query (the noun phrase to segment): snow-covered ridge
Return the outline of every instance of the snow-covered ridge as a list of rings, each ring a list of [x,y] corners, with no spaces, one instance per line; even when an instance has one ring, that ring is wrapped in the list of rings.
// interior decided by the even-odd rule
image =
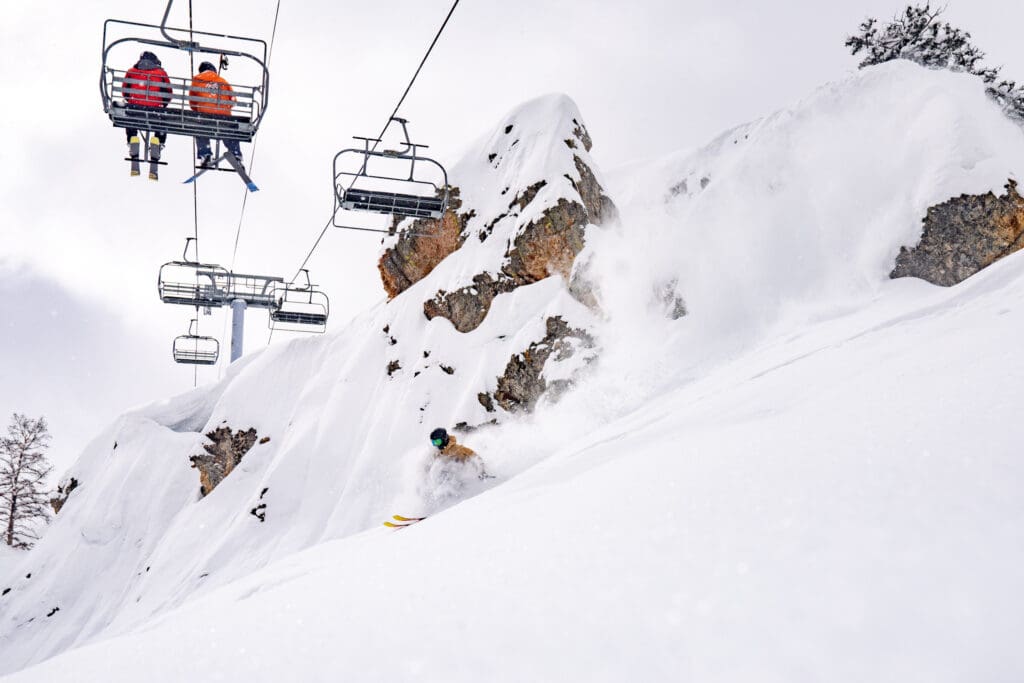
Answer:
[[[609,176],[623,227],[588,232],[585,256],[601,297],[602,320],[574,300],[556,277],[500,295],[478,329],[461,335],[444,319],[424,320],[422,301],[501,261],[496,247],[474,238],[391,303],[369,311],[341,333],[267,349],[217,384],[122,419],[91,443],[73,472],[81,484],[42,543],[11,573],[12,592],[0,600],[0,667],[10,671],[94,639],[99,642],[22,677],[99,676],[112,680],[139,678],[156,661],[166,681],[212,674],[278,681],[290,672],[266,655],[284,644],[306,662],[309,679],[393,680],[418,674],[450,680],[601,679],[870,679],[872,660],[885,671],[924,672],[949,679],[985,651],[987,616],[1014,632],[1020,617],[993,611],[1021,552],[1004,544],[1024,514],[1009,494],[1022,480],[1011,438],[990,426],[1013,422],[1011,398],[1022,363],[1004,341],[1024,331],[1024,319],[1012,304],[1024,289],[1019,256],[950,291],[886,276],[901,245],[915,243],[924,209],[955,194],[989,192],[1024,172],[1024,134],[1002,116],[973,78],[897,63],[849,76],[787,110],[727,134],[702,151]],[[414,512],[427,432],[436,425],[489,419],[476,398],[510,357],[544,335],[544,321],[554,314],[596,331],[603,356],[575,393],[529,420],[511,421],[467,437],[497,477],[495,488],[402,534],[369,531],[394,512]],[[186,465],[207,430],[224,422],[268,436],[209,497],[199,500],[197,474]],[[452,174],[526,188],[537,181],[529,172],[511,179],[479,167],[503,134],[498,132]],[[974,649],[955,662],[943,638],[917,627],[930,611]],[[667,318],[656,294],[672,282],[690,312],[679,321]],[[936,596],[951,584],[978,611],[960,615]],[[950,563],[950,547],[973,559],[989,587]],[[988,391],[942,393],[966,370]],[[213,657],[205,628],[214,620],[226,629]],[[543,168],[545,155],[525,152],[520,169]],[[557,171],[566,170],[559,108]],[[250,514],[265,488],[266,522]],[[907,637],[907,655],[890,646]]]

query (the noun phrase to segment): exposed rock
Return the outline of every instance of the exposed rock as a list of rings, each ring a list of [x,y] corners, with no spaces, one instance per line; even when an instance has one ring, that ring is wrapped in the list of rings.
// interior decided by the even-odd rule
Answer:
[[[257,441],[257,433],[255,428],[233,433],[229,426],[221,426],[205,435],[214,443],[202,446],[207,454],[190,456],[191,466],[200,471],[201,494],[206,497],[224,478],[228,476]]]
[[[512,248],[505,254],[508,260],[503,269],[505,275],[517,286],[534,283],[558,273],[568,282],[576,255],[583,249],[585,228],[589,220],[589,214],[583,205],[560,198],[557,204],[546,211],[540,220],[529,223],[515,239]]]
[[[586,331],[569,327],[568,323],[558,315],[547,319],[545,338],[533,343],[522,353],[512,356],[502,376],[498,378],[498,387],[493,397],[487,394],[479,394],[478,399],[485,408],[490,404],[493,410],[493,401],[509,412],[532,412],[542,394],[550,390],[554,399],[570,385],[568,379],[549,383],[543,378],[543,370],[549,359],[560,361],[568,359],[576,353],[578,347],[593,348],[594,340]]]
[[[493,398],[490,394],[485,392],[480,392],[482,393],[478,393],[478,399],[479,403],[483,406],[488,413],[495,412],[495,408]]]
[[[466,434],[474,432],[484,427],[497,425],[499,423],[495,418],[481,424],[475,425],[470,425],[465,421],[455,424],[451,431],[461,433],[466,433]]]
[[[586,226],[592,224],[604,224],[617,218],[617,210],[613,202],[604,192],[593,171],[577,153],[572,155],[578,179],[565,174],[580,198],[562,197],[555,204],[544,209],[540,217],[520,227],[508,248],[499,273],[482,272],[474,276],[471,285],[452,291],[440,291],[423,305],[426,318],[445,317],[462,333],[476,329],[484,320],[495,297],[554,275],[562,275],[575,297],[586,305],[596,307],[597,300],[592,287],[580,271],[573,277],[573,267],[576,257],[584,249]],[[508,211],[490,219],[477,236],[485,242],[499,222],[509,216],[522,214],[548,184],[550,179],[543,179],[519,193],[508,206]],[[569,148],[577,150],[579,145],[589,152],[593,143],[584,125],[574,118],[572,136],[564,141]]]
[[[250,510],[250,514],[257,518],[262,524],[266,519],[266,514],[267,504],[260,502],[257,506]],[[264,487],[261,492],[259,498],[261,501],[269,490],[269,487]]]
[[[56,495],[49,500],[55,514],[59,513],[70,495],[79,485],[78,479],[71,477],[69,479],[59,484],[56,491]]]
[[[458,214],[462,204],[459,198],[459,188],[451,187],[448,209],[440,219],[415,219],[407,229],[402,230],[395,245],[385,251],[378,263],[378,268],[389,299],[393,298],[430,273],[441,261],[460,247],[465,239],[464,230],[473,213]]]
[[[451,321],[457,330],[464,333],[474,330],[483,322],[493,300],[498,294],[512,291],[516,285],[512,280],[503,276],[496,278],[489,273],[482,273],[473,277],[474,285],[451,292],[439,291],[433,299],[424,302],[424,313],[428,319],[443,317]]]
[[[921,241],[912,250],[902,246],[890,278],[917,277],[937,285],[950,286],[958,283],[1024,246],[1024,200],[1018,192],[1016,181],[1010,180],[1006,186],[1007,193],[1001,197],[990,192],[983,195],[963,195],[927,209]]]
[[[387,369],[387,373],[389,377],[393,375],[393,373],[401,369],[401,366],[399,360],[393,360],[388,363]]]
[[[574,156],[574,162],[580,177],[580,181],[574,184],[582,199],[586,208],[589,222],[600,225],[615,221],[618,217],[618,211],[611,199],[604,192],[592,170],[582,160],[579,156]]]
[[[592,140],[585,126],[577,120],[573,118],[573,122],[576,126],[573,131],[573,135],[583,144],[584,148],[587,152],[590,152],[593,146]]]

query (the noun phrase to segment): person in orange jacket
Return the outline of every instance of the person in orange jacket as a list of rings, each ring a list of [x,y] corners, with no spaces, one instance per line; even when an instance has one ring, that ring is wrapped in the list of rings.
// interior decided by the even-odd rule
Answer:
[[[436,428],[430,435],[431,443],[440,451],[434,455],[440,457],[444,457],[463,462],[476,455],[475,451],[464,446],[458,444],[454,436],[449,435],[444,428]]]
[[[218,74],[215,66],[207,60],[199,65],[199,71],[193,79],[189,93],[189,105],[192,110],[204,114],[219,116],[230,116],[236,98],[229,83]],[[203,167],[208,167],[212,164],[211,142],[209,138],[196,136],[197,155]],[[241,162],[243,158],[238,140],[223,140],[224,146]]]

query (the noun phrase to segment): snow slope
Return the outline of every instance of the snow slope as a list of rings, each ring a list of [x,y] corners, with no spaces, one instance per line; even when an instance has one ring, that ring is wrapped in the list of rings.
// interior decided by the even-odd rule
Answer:
[[[1012,431],[1024,363],[1010,342],[1024,332],[1024,259],[1013,255],[954,289],[886,278],[900,245],[915,243],[925,208],[958,193],[995,190],[1024,171],[1024,132],[1003,119],[974,78],[891,63],[825,87],[791,109],[727,134],[704,149],[613,175],[612,195],[623,212],[622,228],[588,233],[587,264],[607,316],[597,321],[553,278],[499,297],[481,328],[461,336],[445,320],[424,321],[420,303],[438,288],[430,277],[337,335],[273,348],[235,368],[222,383],[124,418],[88,447],[75,470],[82,483],[43,542],[19,567],[0,611],[0,665],[9,671],[85,644],[8,680],[446,680],[1015,680],[1024,672],[1014,637],[1024,625],[1020,610],[1024,469]],[[560,404],[467,437],[498,477],[490,489],[400,533],[376,526],[391,513],[415,511],[425,432],[473,411],[476,392],[510,356],[540,336],[544,318],[556,312],[597,330],[603,353],[595,369]],[[196,501],[197,476],[186,464],[206,429],[225,421],[269,436],[210,497]],[[459,250],[438,269],[438,278],[480,272],[479,252]],[[689,316],[669,321],[658,295],[668,282],[686,301]],[[265,487],[268,509],[263,525],[248,513]],[[382,370],[399,353],[403,370],[390,379]]]

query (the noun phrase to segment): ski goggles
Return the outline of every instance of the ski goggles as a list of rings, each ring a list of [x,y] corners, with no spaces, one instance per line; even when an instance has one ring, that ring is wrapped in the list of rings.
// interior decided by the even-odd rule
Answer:
[[[443,447],[445,439],[441,438],[434,438],[430,440],[432,441],[431,442],[435,447],[439,448]]]

